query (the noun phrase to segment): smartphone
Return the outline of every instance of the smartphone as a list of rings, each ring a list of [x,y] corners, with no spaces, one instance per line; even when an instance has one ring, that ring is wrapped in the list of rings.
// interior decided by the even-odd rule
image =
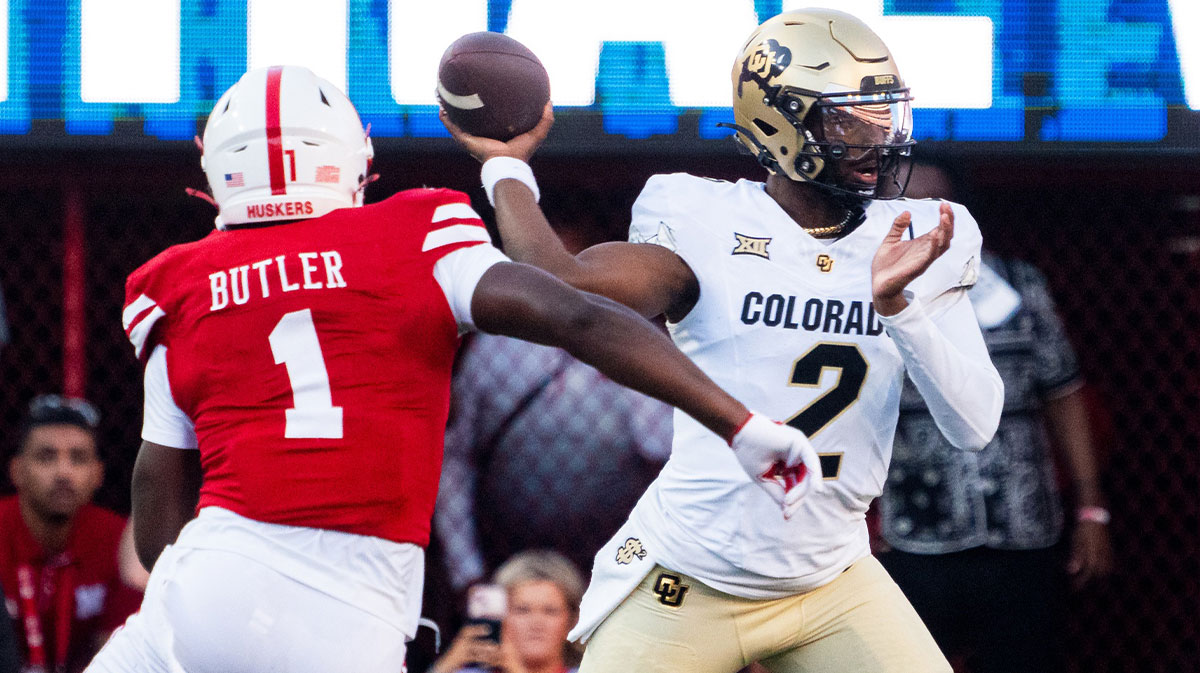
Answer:
[[[501,624],[506,612],[507,594],[503,587],[493,584],[478,584],[468,588],[467,601],[467,614],[466,625],[485,624],[489,630],[486,638],[496,643],[500,643]]]

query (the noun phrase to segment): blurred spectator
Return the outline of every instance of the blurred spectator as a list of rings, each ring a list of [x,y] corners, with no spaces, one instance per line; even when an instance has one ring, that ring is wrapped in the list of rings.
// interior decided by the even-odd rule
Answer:
[[[969,293],[992,358],[1005,384],[1005,406],[994,441],[978,453],[955,450],[942,436],[911,381],[906,382],[888,481],[881,502],[881,533],[892,550],[879,556],[951,659],[964,658],[970,671],[1057,671],[1067,578],[1077,587],[1111,572],[1112,556],[1106,525],[1110,516],[1103,504],[1078,365],[1042,276],[1028,263],[1001,259],[985,252],[979,282]],[[1064,516],[1051,448],[1057,449],[1074,489],[1076,519],[1069,551],[1059,545]],[[938,169],[918,166],[907,194],[912,197],[953,197],[948,177]]]
[[[452,589],[458,594],[516,552],[533,548],[552,548],[566,555],[577,567],[590,569],[593,555],[624,522],[630,510],[669,457],[672,432],[671,407],[619,385],[560,349],[479,333],[461,348],[453,382],[451,414],[445,439],[444,464],[434,521]],[[605,229],[579,212],[568,215],[572,227],[555,227],[567,248],[578,251],[604,239]]]
[[[89,502],[102,481],[104,469],[97,448],[95,431],[100,416],[92,405],[83,400],[44,394],[31,402],[16,455],[10,460],[9,473],[18,494],[0,500],[0,577],[25,671],[73,672],[82,670],[115,627],[137,608],[141,594],[123,584],[118,574],[118,545],[126,522],[118,515]]]
[[[563,555],[550,550],[528,550],[514,556],[497,570],[494,580],[507,591],[508,603],[498,644],[486,638],[488,627],[481,625],[468,625],[461,630],[444,655],[430,669],[432,673],[472,673],[491,670],[501,673],[575,673],[580,653],[566,638],[578,615],[578,608],[584,587],[583,579],[577,568]]]

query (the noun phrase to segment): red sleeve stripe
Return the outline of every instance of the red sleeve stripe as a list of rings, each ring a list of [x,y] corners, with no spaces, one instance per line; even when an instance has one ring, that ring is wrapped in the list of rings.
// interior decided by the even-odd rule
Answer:
[[[266,128],[268,163],[270,182],[273,195],[286,194],[286,186],[280,126],[280,86],[282,70],[282,66],[275,66],[268,69],[266,89]]]
[[[127,333],[137,317],[150,308],[156,305],[156,302],[144,294],[141,294],[134,300],[127,305],[123,311],[122,318],[123,324],[123,328]]]
[[[456,224],[432,231],[426,236],[422,249],[423,252],[457,243],[470,242],[491,242],[490,236],[487,231],[481,224]]]
[[[136,323],[128,332],[128,336],[135,349],[135,355],[141,359],[148,338],[156,322],[166,314],[160,307],[155,306],[154,309]]]
[[[481,220],[480,216],[473,210],[469,204],[463,203],[451,203],[438,206],[433,213],[432,222],[436,223],[452,219],[466,219]]]

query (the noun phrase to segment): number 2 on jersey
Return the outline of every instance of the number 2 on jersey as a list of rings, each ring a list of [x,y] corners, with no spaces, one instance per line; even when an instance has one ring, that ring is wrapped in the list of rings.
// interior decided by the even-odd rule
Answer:
[[[800,430],[811,439],[857,401],[868,373],[869,365],[857,346],[852,344],[822,342],[817,344],[794,363],[789,385],[805,387],[819,387],[822,374],[827,369],[835,369],[838,373],[837,380],[832,388],[808,404],[805,408],[788,420],[787,424]],[[836,479],[841,467],[842,453],[820,454],[822,471],[825,479]]]
[[[294,407],[285,410],[285,438],[339,439],[343,437],[343,408],[333,406],[329,378],[310,308],[285,314],[270,333],[269,341],[276,365],[284,363],[292,390]]]

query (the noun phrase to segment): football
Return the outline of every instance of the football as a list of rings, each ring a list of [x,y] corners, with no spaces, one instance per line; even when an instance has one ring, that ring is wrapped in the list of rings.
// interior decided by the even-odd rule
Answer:
[[[439,64],[437,94],[450,120],[470,134],[505,141],[530,130],[537,124],[549,99],[549,78],[545,69],[533,52],[517,41],[501,33],[478,32],[465,35],[448,46]]]

